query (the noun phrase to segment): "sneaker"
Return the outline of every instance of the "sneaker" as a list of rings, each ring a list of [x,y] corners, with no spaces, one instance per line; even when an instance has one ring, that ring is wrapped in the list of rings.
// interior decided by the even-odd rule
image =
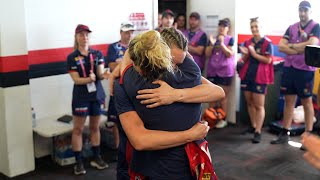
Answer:
[[[255,132],[255,128],[254,128],[250,126],[251,127],[249,127],[244,131],[240,134],[245,135],[248,133],[253,134]]]
[[[218,128],[223,128],[227,126],[227,121],[223,120],[220,120],[216,125],[215,127]]]
[[[94,158],[90,163],[91,166],[96,168],[100,170],[104,169],[109,167],[109,165],[104,161],[103,160],[101,157],[102,156],[97,156],[99,157]]]
[[[277,139],[272,140],[270,143],[273,144],[283,144],[288,142],[289,140],[290,133],[289,131],[286,133],[282,131],[278,136]]]
[[[74,174],[77,175],[81,175],[86,174],[86,170],[85,170],[82,162],[77,162],[75,166],[74,167]]]
[[[252,140],[252,143],[260,143],[261,139],[261,134],[256,132],[255,131],[254,136]]]

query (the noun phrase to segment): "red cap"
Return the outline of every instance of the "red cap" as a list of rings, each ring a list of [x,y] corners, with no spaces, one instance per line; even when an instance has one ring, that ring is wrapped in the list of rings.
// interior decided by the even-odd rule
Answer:
[[[89,28],[88,26],[81,24],[80,24],[76,27],[75,32],[76,33],[78,33],[84,31],[92,32]]]

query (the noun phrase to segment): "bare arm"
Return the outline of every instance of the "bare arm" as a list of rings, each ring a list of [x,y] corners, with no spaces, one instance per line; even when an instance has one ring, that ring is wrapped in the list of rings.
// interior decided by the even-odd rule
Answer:
[[[295,55],[299,53],[294,49],[290,48],[288,44],[288,40],[284,38],[282,38],[279,43],[279,51],[289,55]]]
[[[205,56],[208,58],[210,58],[212,54],[213,47],[214,46],[210,45],[206,47],[205,52]]]
[[[223,98],[225,94],[222,88],[212,83],[203,77],[202,78],[202,84],[191,88],[179,89],[175,89],[173,88],[165,82],[159,80],[152,83],[157,84],[161,87],[154,89],[149,89],[139,90],[138,93],[139,95],[135,98],[143,100],[140,102],[143,104],[148,104],[147,107],[150,108],[158,107],[158,106],[171,104],[175,102],[192,103],[198,103],[211,102],[219,100]]]
[[[205,47],[203,46],[195,46],[197,47],[190,45],[188,45],[188,50],[191,54],[192,53],[199,55],[199,56],[203,54]]]
[[[226,56],[227,57],[229,58],[230,57],[234,54],[234,52],[232,48],[232,46],[226,46],[224,43],[224,36],[221,35],[218,37],[220,41],[220,46],[223,52]]]
[[[226,46],[225,44],[221,43],[220,47],[221,47],[223,52],[226,56],[227,57],[229,58],[230,57],[234,54],[234,52],[231,46]]]
[[[84,85],[95,81],[95,75],[93,78],[92,74],[94,75],[92,72],[89,77],[83,78],[85,77],[80,77],[79,73],[77,72],[73,72],[73,71],[69,73],[72,79],[76,85]]]
[[[241,46],[239,48],[242,55],[242,59],[244,62],[247,61],[249,56],[248,55],[248,51],[249,51],[247,47]]]
[[[130,142],[136,150],[159,150],[174,147],[188,143],[196,140],[203,139],[206,135],[209,129],[209,128],[206,122],[195,124],[190,130],[172,132],[155,130],[149,130],[145,128],[143,122],[135,111],[130,111],[119,115],[120,121],[123,128]]]
[[[103,79],[104,71],[104,64],[101,64],[97,66],[97,76],[99,79]]]
[[[304,53],[305,47],[308,45],[318,45],[319,41],[320,40],[316,37],[311,37],[308,41],[299,43],[296,43],[292,44],[292,48],[297,51],[297,52],[301,54]]]
[[[302,141],[301,141],[303,145],[304,145],[307,150],[307,151],[304,155],[304,157],[309,163],[315,167],[320,170],[320,148],[319,150],[320,144],[320,139],[318,136],[310,134],[311,133],[304,133],[302,136]]]
[[[108,66],[112,72],[114,69],[115,69],[118,64],[117,62],[110,62],[108,65]]]
[[[216,40],[212,34],[209,36],[210,45],[206,47],[205,51],[205,55],[207,58],[211,57],[214,44],[216,43]]]

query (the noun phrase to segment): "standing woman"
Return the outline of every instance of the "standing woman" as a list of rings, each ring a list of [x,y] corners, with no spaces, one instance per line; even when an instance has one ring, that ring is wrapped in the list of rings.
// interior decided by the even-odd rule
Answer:
[[[244,92],[244,94],[247,104],[248,111],[251,122],[252,127],[247,130],[247,132],[255,133],[251,143],[259,143],[261,139],[261,131],[263,124],[265,116],[265,110],[264,106],[267,87],[268,84],[272,84],[274,79],[274,75],[272,59],[273,50],[272,49],[272,44],[269,39],[262,35],[261,30],[261,24],[258,18],[252,18],[250,22],[250,26],[253,37],[246,41],[245,40],[244,46],[241,46],[240,49],[243,59],[245,62],[242,68],[239,73],[241,80],[241,88]]]
[[[235,67],[234,52],[232,48],[234,44],[234,40],[232,36],[228,35],[230,28],[230,19],[226,18],[219,21],[218,36],[214,37],[210,34],[209,45],[206,49],[206,57],[209,59],[207,69],[207,79],[213,83],[222,87],[225,93],[225,96],[219,103],[224,112],[227,112],[227,101],[228,95],[232,81],[232,79],[235,73]],[[221,120],[217,123],[216,128],[221,128],[226,127],[227,123],[225,120]],[[210,107],[215,106],[215,102],[210,103]]]
[[[101,106],[105,98],[105,96],[101,82],[104,66],[103,56],[101,52],[89,48],[89,36],[91,32],[88,26],[80,24],[76,27],[75,34],[74,52],[68,55],[67,62],[69,73],[74,83],[72,102],[73,123],[74,125],[72,133],[72,146],[76,160],[76,164],[74,168],[74,174],[78,175],[87,173],[84,168],[81,154],[82,148],[82,134],[86,118],[88,115],[90,118],[90,126],[89,124],[93,156],[94,156],[90,164],[92,166],[98,169],[103,169],[109,167],[102,159],[100,155],[100,131],[99,127],[101,111]]]

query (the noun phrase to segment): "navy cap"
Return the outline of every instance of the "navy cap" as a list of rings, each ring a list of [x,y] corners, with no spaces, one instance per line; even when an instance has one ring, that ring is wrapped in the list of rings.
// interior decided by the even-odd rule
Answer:
[[[307,1],[302,1],[301,3],[300,1],[299,8],[301,8],[311,9],[311,4]]]
[[[162,12],[162,18],[165,17],[169,16],[167,15],[172,15],[170,16],[174,17],[174,13],[169,9],[168,9]]]
[[[87,31],[91,33],[92,32],[89,28],[88,26],[81,24],[80,24],[76,27],[75,32],[76,33],[78,33],[83,31]]]
[[[229,27],[230,26],[230,22],[228,20],[225,19],[219,20],[218,26],[219,25],[220,26]]]
[[[189,17],[189,18],[193,17],[199,20],[200,18],[200,14],[197,12],[192,12]]]

